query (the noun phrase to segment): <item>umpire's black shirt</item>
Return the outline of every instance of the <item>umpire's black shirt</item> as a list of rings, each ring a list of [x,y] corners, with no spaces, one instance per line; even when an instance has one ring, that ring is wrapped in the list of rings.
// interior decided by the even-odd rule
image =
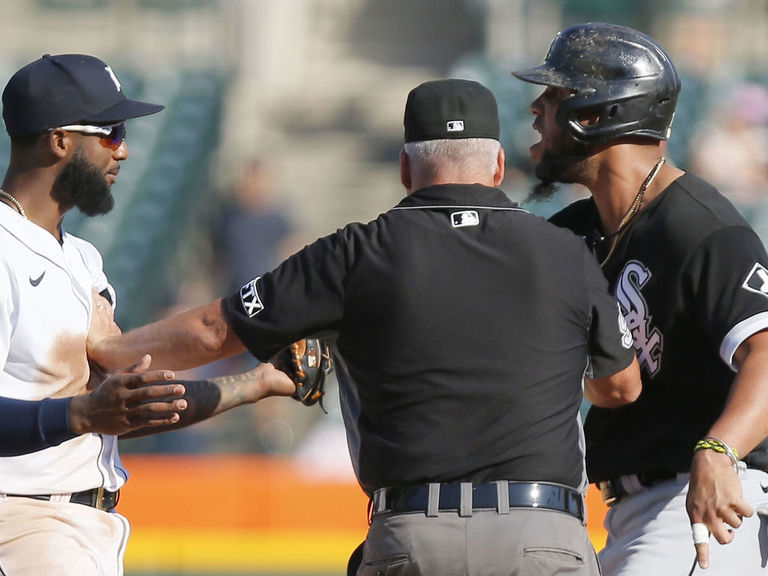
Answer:
[[[364,489],[439,481],[489,481],[502,479],[558,482],[575,487],[584,486],[583,444],[578,415],[582,394],[582,377],[589,362],[593,377],[608,376],[628,366],[633,356],[629,332],[619,330],[624,321],[597,263],[578,237],[518,208],[503,191],[479,185],[440,185],[419,190],[368,224],[352,223],[332,235],[319,239],[224,301],[224,310],[234,330],[254,355],[264,361],[300,337],[322,334],[335,336],[334,356],[353,466]]]

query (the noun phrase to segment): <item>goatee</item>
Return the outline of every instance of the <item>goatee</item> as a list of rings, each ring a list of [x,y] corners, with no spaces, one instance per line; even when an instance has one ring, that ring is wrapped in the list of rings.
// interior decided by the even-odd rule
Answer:
[[[528,194],[523,202],[524,205],[534,202],[546,202],[552,199],[559,190],[558,182],[541,180],[535,184]]]
[[[542,159],[535,167],[535,174],[539,181],[532,189],[523,203],[549,201],[559,189],[557,183],[578,183],[583,170],[584,162],[592,153],[592,149],[587,145],[576,142],[572,142],[563,152],[545,154]]]
[[[111,193],[110,186],[103,172],[86,158],[82,150],[76,150],[69,164],[63,169],[54,182],[50,196],[66,211],[74,206],[87,216],[94,216],[108,213],[114,207],[114,199]]]

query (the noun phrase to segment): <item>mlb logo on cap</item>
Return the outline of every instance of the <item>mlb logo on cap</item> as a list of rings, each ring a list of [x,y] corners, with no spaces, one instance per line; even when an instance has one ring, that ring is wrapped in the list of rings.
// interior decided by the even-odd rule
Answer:
[[[404,118],[404,143],[442,139],[462,139],[479,138],[499,140],[500,132],[497,101],[491,91],[481,84],[475,81],[460,79],[446,79],[424,82],[412,90],[407,97]]]

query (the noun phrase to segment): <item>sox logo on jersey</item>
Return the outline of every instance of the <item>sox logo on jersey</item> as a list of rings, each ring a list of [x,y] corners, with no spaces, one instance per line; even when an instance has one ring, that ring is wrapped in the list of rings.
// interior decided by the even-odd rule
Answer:
[[[615,291],[617,299],[621,307],[628,326],[632,334],[639,364],[646,369],[650,376],[654,376],[658,371],[660,366],[663,344],[663,334],[656,328],[651,326],[652,317],[649,313],[646,301],[642,294],[641,289],[653,275],[640,261],[630,260],[626,264],[619,275]]]

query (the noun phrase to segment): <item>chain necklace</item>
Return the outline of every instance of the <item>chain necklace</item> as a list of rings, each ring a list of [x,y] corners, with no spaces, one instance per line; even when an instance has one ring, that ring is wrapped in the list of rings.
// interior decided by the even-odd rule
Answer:
[[[22,217],[26,218],[26,214],[24,209],[22,205],[19,200],[9,193],[1,189],[0,190],[0,196],[6,199],[12,203],[18,211]]]
[[[599,263],[602,268],[612,255],[618,242],[619,237],[626,227],[639,211],[641,207],[647,189],[653,181],[666,161],[666,157],[662,156],[657,162],[646,177],[628,210],[622,218],[616,230],[612,233],[601,237],[598,242],[608,240],[612,241],[607,256]]]

